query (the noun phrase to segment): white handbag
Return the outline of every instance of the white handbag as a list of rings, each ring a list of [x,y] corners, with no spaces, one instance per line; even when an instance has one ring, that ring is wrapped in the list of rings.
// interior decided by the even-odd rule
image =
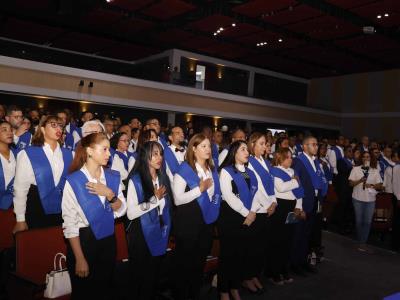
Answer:
[[[44,294],[44,298],[55,298],[66,295],[71,293],[71,283],[69,274],[67,269],[62,269],[62,260],[66,260],[66,256],[62,253],[57,253],[54,258],[54,270],[46,275],[46,288]],[[58,264],[58,270],[57,267],[57,259],[59,259]]]

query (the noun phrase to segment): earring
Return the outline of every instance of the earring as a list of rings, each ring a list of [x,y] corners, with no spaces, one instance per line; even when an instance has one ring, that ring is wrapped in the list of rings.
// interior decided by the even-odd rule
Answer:
[[[88,157],[91,158],[92,157],[89,153]]]

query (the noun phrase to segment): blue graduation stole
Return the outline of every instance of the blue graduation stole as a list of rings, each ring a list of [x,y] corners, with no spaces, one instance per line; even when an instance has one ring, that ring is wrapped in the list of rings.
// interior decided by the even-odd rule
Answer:
[[[13,196],[14,176],[6,187],[5,182],[4,172],[2,164],[0,159],[0,209],[6,210],[10,208],[13,202]],[[12,149],[10,149],[15,158],[16,155],[16,151]]]
[[[249,175],[250,179],[250,189],[244,177],[239,173],[241,172],[234,170],[233,166],[228,166],[223,168],[229,173],[238,189],[240,198],[245,207],[249,210],[251,209],[252,203],[255,195],[258,189],[258,182],[256,177],[253,171],[252,171],[246,167],[245,172]]]
[[[252,156],[249,157],[249,162],[250,162],[254,169],[261,179],[263,185],[265,190],[269,196],[275,195],[274,190],[274,184],[272,175],[268,172],[256,158]]]
[[[295,146],[295,155],[297,156],[301,153],[303,152],[302,145],[299,143],[298,142]]]
[[[328,160],[327,165],[328,166],[323,165],[322,164],[322,160],[320,159],[317,160],[319,161],[320,165],[322,165],[325,176],[327,181],[329,182],[330,181],[333,179],[333,168],[329,162]]]
[[[128,171],[129,160],[132,155],[135,159],[137,158],[137,154],[135,155],[134,153],[127,151],[127,155],[117,150],[115,150],[113,154],[113,157],[116,153],[119,157],[123,161],[125,169]],[[111,160],[111,157],[110,158]],[[112,160],[111,161],[112,163]]]
[[[66,134],[64,142],[64,147],[70,150],[74,150],[74,146],[73,131],[77,128],[74,125],[70,124],[70,128],[69,132],[67,131],[66,130]]]
[[[390,166],[387,162],[386,162],[387,161],[382,158],[378,160],[378,161],[380,168],[380,175],[383,180],[384,177],[385,169]],[[385,161],[386,163],[385,165]]]
[[[177,172],[179,167],[179,163],[176,157],[171,149],[168,145],[165,145],[164,148],[164,159],[170,170],[173,176]]]
[[[323,172],[322,173],[321,167],[318,161],[319,160],[314,160],[314,162],[316,169],[316,173],[314,170],[309,160],[304,153],[303,153],[298,156],[298,157],[305,167],[312,181],[313,187],[319,191],[323,197],[327,194],[328,188],[328,183]]]
[[[214,194],[211,200],[206,190],[202,192],[200,196],[197,198],[197,202],[202,212],[204,222],[207,224],[210,224],[216,221],[219,215],[219,211],[221,200],[221,194],[220,183],[217,170],[215,167],[212,173],[214,188]],[[191,167],[187,162],[183,162],[180,166],[177,173],[185,180],[190,189],[193,189],[199,186],[200,179],[197,174]]]
[[[338,160],[343,158],[343,154],[342,156],[340,149],[339,150],[338,146],[335,146],[331,148],[335,153],[336,158],[337,162]]]
[[[170,207],[169,198],[165,195],[165,205],[163,209],[161,217],[163,221],[163,224],[160,224],[160,220],[157,209],[150,210],[141,216],[140,219],[143,234],[147,245],[150,251],[152,256],[160,256],[165,254],[168,245],[170,229],[171,229],[171,224]],[[143,189],[141,179],[139,174],[135,173],[130,179],[133,183],[135,187],[139,205],[145,201]]]
[[[80,127],[73,126],[74,128],[72,129],[71,127],[71,133],[73,133],[73,131],[76,131],[81,139],[82,137],[82,128]]]
[[[26,132],[20,136],[18,141],[16,145],[16,149],[19,150],[25,149],[28,145],[29,146],[31,141],[32,135],[28,130],[27,132]]]
[[[85,174],[80,169],[67,177],[67,181],[71,186],[74,192],[78,202],[88,221],[91,229],[96,239],[99,240],[105,238],[114,234],[114,215],[111,207],[109,201],[105,200],[104,207],[98,195],[89,193],[86,187],[88,180]],[[115,195],[118,195],[120,180],[120,174],[116,171],[103,168],[107,186],[113,191]]]
[[[352,161],[345,157],[344,156],[343,160],[346,164],[349,169],[352,169],[353,167]]]
[[[218,162],[219,157],[219,153],[217,144],[213,143],[212,144],[212,156],[215,168],[219,169],[219,160]]]
[[[272,167],[270,170],[271,174],[275,177],[277,177],[284,181],[285,182],[292,180],[292,179],[289,174],[288,174],[284,171],[281,169],[277,167]],[[303,198],[304,196],[304,190],[300,183],[299,182],[299,187],[292,190],[292,192],[296,198],[297,199]],[[296,176],[298,176],[298,175],[295,169],[294,171]]]
[[[46,155],[42,147],[34,146],[30,146],[25,149],[27,155],[31,163],[34,174],[42,206],[46,215],[51,214],[57,214],[61,213],[61,207],[62,193],[64,188],[67,172],[73,158],[71,151],[65,148],[61,148],[64,164],[64,168],[59,183],[55,187],[54,179],[51,167]]]

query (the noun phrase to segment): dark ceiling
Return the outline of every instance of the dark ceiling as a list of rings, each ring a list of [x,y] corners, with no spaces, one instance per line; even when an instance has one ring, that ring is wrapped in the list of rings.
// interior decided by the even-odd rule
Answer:
[[[259,0],[246,1],[238,0],[225,1],[139,0],[54,0],[15,0],[2,3],[0,7],[0,36],[12,39],[43,45],[129,61],[135,60],[173,48],[177,48],[268,69],[309,78],[347,74],[352,73],[396,68],[400,67],[400,0]],[[363,33],[362,26],[374,26],[376,33],[369,35]],[[222,27],[223,31],[216,35],[213,34]],[[256,45],[264,42],[268,44],[260,46]]]

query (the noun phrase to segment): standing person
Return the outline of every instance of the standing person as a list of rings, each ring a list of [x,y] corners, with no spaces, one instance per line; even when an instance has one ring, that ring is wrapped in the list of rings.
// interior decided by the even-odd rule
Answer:
[[[103,127],[104,125],[106,135],[109,140],[111,139],[114,134],[114,120],[110,118],[105,118],[103,122]]]
[[[10,147],[13,142],[13,133],[11,125],[6,121],[0,119],[0,210],[9,210],[13,203],[13,190],[14,180],[16,168],[16,155],[15,151]]]
[[[105,168],[110,155],[109,148],[109,141],[104,133],[95,133],[82,138],[70,168],[70,173],[67,178],[62,199],[62,211],[64,236],[68,240],[67,249],[67,266],[71,281],[72,290],[71,299],[113,299],[111,292],[111,286],[116,254],[116,242],[114,232],[114,218],[120,217],[126,213],[126,205],[122,190],[120,175],[116,172]]]
[[[64,186],[68,168],[72,161],[73,155],[71,151],[65,148],[61,148],[59,142],[62,135],[63,124],[59,118],[50,115],[42,119],[35,134],[32,139],[32,146],[26,148],[18,154],[17,159],[16,172],[14,186],[14,209],[17,221],[14,232],[35,228],[39,228],[59,225],[62,223],[61,214],[61,205],[62,193]]]
[[[84,111],[86,112],[82,112],[80,120],[80,126],[82,127],[75,127],[72,133],[74,142],[74,148],[75,148],[80,140],[84,135],[83,134],[83,126],[86,122],[91,121],[94,119],[94,115],[93,113],[89,111]],[[103,131],[105,131],[104,127],[102,124]]]
[[[349,183],[349,177],[354,165],[353,152],[351,146],[346,146],[344,149],[344,157],[337,162],[337,168],[338,172],[337,177],[337,187],[336,191],[338,196],[338,203],[335,212],[334,218],[340,232],[344,233],[349,231],[354,218],[353,208],[352,201],[352,188]]]
[[[328,160],[333,169],[334,176],[336,176],[338,172],[337,169],[337,161],[338,161],[343,158],[344,154],[343,152],[344,140],[345,140],[344,136],[340,135],[338,135],[335,141],[335,145],[331,147],[327,153]],[[336,180],[335,178],[334,182],[335,188],[336,186]]]
[[[32,134],[28,130],[27,126],[23,122],[24,117],[21,109],[14,105],[12,105],[7,108],[5,120],[10,123],[13,129],[13,133],[14,135],[13,139],[15,146],[16,150],[21,150],[30,145],[32,137]]]
[[[171,192],[165,172],[161,172],[163,156],[163,151],[161,145],[156,142],[146,142],[141,149],[137,162],[131,174],[128,187],[127,206],[127,216],[130,221],[128,226],[129,252],[131,269],[135,289],[131,295],[132,299],[137,299],[150,300],[155,299],[155,292],[158,282],[161,260],[167,249],[168,245],[169,234],[171,226],[171,205],[169,196]]]
[[[372,250],[366,245],[369,234],[375,207],[376,195],[382,188],[382,179],[377,168],[377,161],[375,157],[368,152],[362,152],[362,165],[353,168],[350,174],[349,179],[350,184],[353,188],[353,193],[352,195],[356,221],[357,238],[359,243],[358,250],[364,252],[372,252]]]
[[[132,152],[136,152],[138,149],[138,145],[140,133],[140,129],[136,128],[133,128],[131,131],[131,141],[129,147],[129,151]]]
[[[234,130],[231,136],[231,143],[235,142],[236,141],[244,141],[246,140],[246,136],[245,132],[241,129],[237,129],[235,130]],[[228,153],[229,149],[229,145],[219,153],[218,160],[219,165],[222,165],[224,160],[226,157]]]
[[[219,162],[218,160],[220,151],[223,149],[223,135],[222,131],[218,130],[217,129],[214,133],[213,131],[212,140],[212,156],[214,161],[214,165],[215,165],[217,169],[219,166]]]
[[[294,228],[294,224],[288,221],[289,214],[294,213],[297,219],[304,219],[305,215],[302,206],[302,199],[304,195],[304,189],[300,186],[300,181],[295,171],[291,169],[292,159],[292,154],[288,148],[280,148],[275,155],[271,172],[274,177],[274,185],[275,195],[277,199],[277,206],[273,215],[269,216],[268,253],[267,258],[270,278],[273,284],[280,285],[293,282],[293,278],[291,278],[288,271],[290,254],[293,238]]]
[[[183,145],[184,141],[184,134],[182,128],[178,126],[173,126],[170,130],[168,134],[168,138],[170,142],[169,146],[164,148],[164,156],[166,164],[166,171],[170,181],[172,184],[173,177],[178,170],[180,165],[185,159],[186,150]]]
[[[368,152],[369,150],[369,137],[367,136],[363,136],[361,139],[361,144],[359,146],[359,150],[362,152]]]
[[[385,175],[385,191],[393,194],[393,210],[392,233],[392,248],[395,252],[400,250],[400,149],[396,149],[398,150],[392,153],[392,161],[395,162],[395,166],[393,168],[387,167]]]
[[[262,263],[265,259],[266,250],[268,246],[267,243],[267,238],[259,238],[262,237],[268,237],[271,230],[275,230],[269,227],[269,218],[274,214],[277,204],[274,189],[274,182],[273,177],[270,172],[271,164],[263,158],[267,148],[265,136],[262,133],[256,132],[249,137],[248,145],[248,149],[250,153],[249,159],[248,168],[254,172],[258,182],[258,188],[262,196],[261,199],[260,207],[257,211],[257,216],[253,224],[254,228],[255,238],[254,237],[255,244],[253,245],[254,253],[253,253],[255,262],[253,271],[252,272],[253,276],[251,279],[244,282],[244,286],[254,292],[258,290],[263,290],[263,286],[258,278],[265,268],[265,264]]]
[[[111,164],[111,169],[119,172],[121,176],[121,180],[124,182],[128,177],[128,175],[132,169],[134,165],[136,160],[137,154],[128,152],[129,142],[129,137],[124,133],[117,133],[111,138],[110,143],[110,148],[111,158],[110,156]]]
[[[301,184],[304,189],[304,195],[302,203],[306,218],[295,225],[294,245],[292,259],[292,267],[295,273],[303,273],[303,271],[316,272],[316,268],[307,262],[307,258],[309,253],[309,244],[317,212],[320,211],[322,202],[328,190],[328,183],[322,170],[320,164],[316,158],[318,147],[317,138],[310,136],[303,139],[303,152],[294,159],[292,167],[298,174]]]
[[[265,237],[256,235],[256,228],[253,223],[256,219],[256,213],[261,207],[263,197],[258,188],[258,181],[253,171],[246,167],[249,156],[246,141],[236,141],[231,144],[228,154],[221,167],[220,177],[220,181],[223,200],[221,208],[221,212],[218,224],[218,231],[220,239],[220,250],[218,280],[218,289],[222,300],[230,299],[229,294],[235,299],[240,299],[239,290],[240,284],[243,280],[248,284],[249,290],[259,294],[263,293],[262,286],[259,290],[253,281],[255,276],[254,271],[254,264],[261,262],[255,260],[254,254],[256,243],[255,239],[264,239]],[[254,290],[251,290],[251,285]]]
[[[385,172],[388,167],[394,167],[395,163],[395,162],[392,161],[392,155],[393,151],[391,147],[388,145],[386,145],[383,150],[382,155],[379,156],[378,161],[379,164],[381,177],[384,179]]]
[[[211,154],[211,141],[202,134],[195,134],[189,142],[186,155],[186,161],[182,163],[174,177],[173,184],[173,193],[176,206],[175,229],[176,246],[175,253],[175,264],[176,272],[175,277],[176,287],[176,299],[198,299],[202,280],[203,271],[207,256],[210,252],[212,241],[212,225],[218,218],[221,199],[221,194],[219,180],[217,171],[213,165]]]

